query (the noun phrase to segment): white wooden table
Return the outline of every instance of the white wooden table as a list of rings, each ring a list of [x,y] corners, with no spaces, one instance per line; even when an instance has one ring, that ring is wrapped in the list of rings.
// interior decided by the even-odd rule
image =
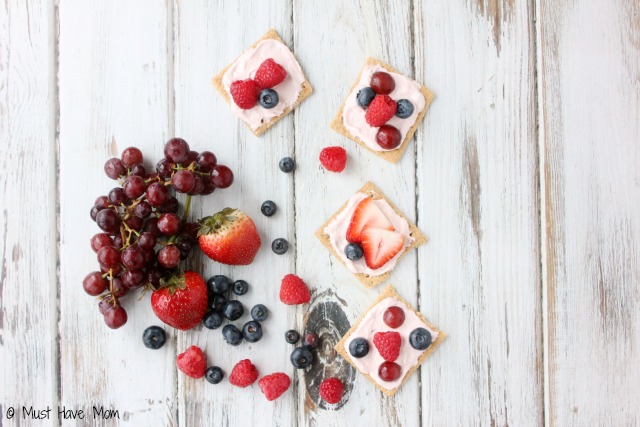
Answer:
[[[0,425],[282,425],[584,426],[640,424],[640,3],[635,0],[550,0],[312,1],[7,0],[0,5],[0,341]],[[195,150],[210,149],[237,174],[232,188],[194,201],[194,215],[203,216],[228,205],[245,209],[256,221],[265,242],[284,235],[293,245],[287,256],[275,257],[266,244],[251,267],[232,268],[207,261],[198,253],[191,265],[207,276],[220,272],[252,283],[247,303],[264,303],[274,311],[261,342],[234,348],[225,345],[218,330],[169,331],[169,343],[160,351],[145,350],[140,339],[143,329],[157,323],[146,300],[127,299],[130,318],[123,330],[107,330],[92,299],[81,289],[81,279],[97,265],[88,242],[97,229],[87,214],[94,200],[114,185],[102,172],[103,161],[133,144],[155,163],[162,155],[163,142],[176,135],[186,138]],[[449,333],[449,338],[393,398],[386,398],[359,374],[349,386],[350,400],[337,412],[318,407],[317,378],[349,370],[330,348],[342,313],[352,323],[380,290],[365,290],[312,236],[316,228],[368,179],[374,181],[430,238],[429,243],[403,259],[389,281],[434,323]],[[381,58],[429,87],[438,95],[399,165],[388,164],[330,130],[328,124],[368,55]],[[316,92],[262,138],[256,138],[235,117],[210,83],[211,77],[272,26],[293,49]],[[247,390],[188,379],[175,369],[175,355],[193,343],[202,346],[212,362],[228,370],[240,358],[250,357],[264,373],[284,371],[294,376],[294,387],[275,403],[267,402],[255,386]],[[323,337],[322,368],[307,374],[293,371],[282,332],[310,321],[319,326]],[[276,296],[280,278],[291,271],[303,277],[314,290],[310,308],[283,308]],[[325,172],[316,160],[321,147],[343,145],[351,156],[347,170],[340,175]],[[57,420],[57,409],[115,408],[120,413],[117,419]],[[23,420],[20,407],[53,408],[50,420]],[[259,214],[260,203],[268,198],[277,201],[281,211],[271,220]],[[279,172],[276,162],[288,154],[299,164],[294,176]],[[9,407],[18,410],[12,420],[5,419]]]

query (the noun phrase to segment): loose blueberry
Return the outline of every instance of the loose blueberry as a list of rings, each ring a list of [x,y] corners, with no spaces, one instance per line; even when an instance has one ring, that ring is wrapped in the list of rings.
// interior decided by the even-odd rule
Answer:
[[[427,329],[423,328],[416,328],[410,333],[409,340],[412,347],[417,350],[423,350],[427,349],[430,345],[432,341],[432,335]]]
[[[294,330],[289,330],[285,332],[285,338],[286,342],[290,344],[294,344],[298,342],[300,338],[300,336],[298,332]]]
[[[397,108],[396,115],[400,118],[405,119],[409,117],[413,114],[414,108],[413,104],[408,100],[406,99],[402,99],[397,102]]]
[[[305,347],[311,350],[317,348],[319,344],[319,339],[318,335],[314,332],[306,332],[304,336],[304,338],[303,342]]]
[[[203,324],[206,328],[211,329],[215,329],[219,328],[222,324],[224,320],[222,314],[216,311],[210,311],[203,319]]]
[[[261,326],[259,322],[255,321],[249,321],[244,325],[242,330],[242,334],[245,340],[251,343],[257,342],[262,338],[263,334]]]
[[[232,300],[226,302],[223,307],[222,312],[224,317],[232,321],[239,319],[244,313],[244,308],[241,302],[236,300]]]
[[[365,87],[359,91],[357,95],[357,99],[358,105],[359,105],[364,108],[370,106],[368,105],[372,102],[376,95],[375,91],[370,87]]]
[[[227,343],[231,345],[236,346],[240,344],[243,338],[241,331],[234,325],[230,324],[223,327],[222,332],[223,336]]]
[[[288,157],[285,157],[281,159],[279,163],[279,167],[282,172],[289,173],[294,171],[295,167],[295,162],[292,158]]]
[[[275,90],[271,89],[263,89],[259,95],[259,102],[262,107],[266,109],[270,109],[275,107],[279,103],[279,98],[278,94]]]
[[[224,372],[222,371],[220,367],[215,366],[211,366],[206,369],[205,374],[205,379],[212,384],[217,384],[221,382],[224,376]]]
[[[261,210],[262,214],[268,217],[269,217],[273,216],[276,212],[277,211],[277,207],[276,203],[270,200],[266,200],[261,206]]]
[[[207,282],[208,289],[211,293],[224,294],[229,290],[231,283],[230,279],[226,276],[222,275],[217,275],[210,278]]]
[[[369,351],[369,345],[368,341],[364,338],[354,338],[349,345],[349,351],[352,356],[357,358],[361,358],[367,355]]]
[[[269,314],[269,311],[266,306],[262,305],[263,304],[259,304],[254,306],[251,310],[251,317],[256,321],[260,322],[264,321],[268,318]]]
[[[159,349],[164,345],[166,341],[166,337],[165,333],[163,329],[157,326],[150,326],[144,331],[143,336],[143,342],[145,346],[150,349]]]
[[[291,354],[290,359],[293,366],[297,369],[304,369],[308,367],[312,364],[313,360],[313,355],[310,350],[305,347],[299,347],[295,348]]]
[[[239,295],[237,296],[243,295],[247,293],[249,288],[249,284],[245,281],[243,280],[238,280],[234,282],[233,286],[233,290],[234,294]]]
[[[363,255],[363,250],[361,246],[357,243],[348,243],[344,250],[346,257],[350,260],[355,261],[361,259]]]
[[[218,312],[222,311],[227,300],[223,295],[219,294],[213,294],[211,298],[210,299],[210,305],[211,309]]]
[[[288,243],[286,239],[282,238],[276,238],[272,243],[272,248],[273,252],[279,255],[281,255],[287,252],[288,248]]]

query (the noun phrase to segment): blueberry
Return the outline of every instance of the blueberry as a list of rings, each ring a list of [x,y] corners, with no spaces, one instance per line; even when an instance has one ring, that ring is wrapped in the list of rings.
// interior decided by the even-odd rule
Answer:
[[[375,91],[370,87],[365,87],[358,92],[357,97],[357,101],[360,106],[364,108],[364,107],[368,107],[371,102],[372,102],[376,95]]]
[[[268,200],[261,205],[261,210],[262,214],[268,217],[269,217],[273,216],[276,212],[277,210],[277,206],[274,201]]]
[[[215,366],[211,366],[206,369],[205,374],[205,379],[212,384],[217,384],[221,382],[224,376],[224,372],[222,371],[220,367]]]
[[[212,311],[207,313],[203,319],[203,324],[206,328],[211,329],[215,329],[219,328],[222,324],[224,319],[221,313],[216,311]]]
[[[350,260],[355,261],[361,259],[363,255],[363,250],[361,246],[357,243],[348,243],[344,250],[346,257]]]
[[[237,296],[243,295],[247,293],[249,288],[249,284],[245,281],[243,280],[238,280],[234,282],[233,286],[233,290],[234,294],[239,295]]]
[[[231,283],[230,279],[226,276],[222,275],[217,275],[210,278],[207,282],[208,289],[212,293],[222,294],[226,293],[229,289]]]
[[[281,255],[287,252],[288,248],[288,243],[286,239],[282,238],[276,238],[272,243],[272,248],[273,252],[279,255]]]
[[[222,329],[222,333],[224,338],[228,344],[235,346],[239,345],[241,342],[243,337],[241,332],[235,325],[229,324]]]
[[[263,335],[261,326],[259,322],[255,321],[249,321],[244,325],[242,330],[242,334],[245,340],[251,343],[257,342],[261,339]]]
[[[308,367],[312,364],[313,360],[313,355],[310,350],[305,347],[298,347],[293,350],[290,357],[291,362],[295,368],[300,369],[304,369]]]
[[[410,117],[414,111],[414,107],[413,105],[409,100],[405,99],[402,99],[397,102],[397,107],[396,116],[403,119]]]
[[[159,349],[165,344],[166,340],[166,336],[164,331],[161,327],[155,326],[150,326],[144,331],[143,336],[143,342],[145,346],[150,349]]]
[[[367,355],[369,351],[369,345],[368,341],[364,338],[354,338],[349,345],[349,352],[352,356],[357,358],[361,358]]]
[[[294,171],[295,167],[295,161],[290,157],[285,157],[281,159],[279,163],[279,167],[282,172],[289,173]]]
[[[311,350],[317,348],[319,344],[319,340],[318,335],[314,332],[306,332],[304,336],[304,338],[303,343],[305,347]]]
[[[224,307],[225,304],[227,300],[223,295],[219,294],[213,294],[213,295],[210,299],[210,306],[212,310],[220,312]]]
[[[417,350],[423,350],[427,349],[430,345],[432,341],[432,335],[427,329],[423,328],[416,328],[410,333],[409,340],[412,347]]]
[[[251,310],[251,317],[256,321],[260,322],[264,321],[268,318],[269,314],[267,307],[261,304],[259,304],[254,306]]]
[[[236,300],[230,300],[225,303],[222,310],[224,317],[232,321],[239,319],[244,313],[244,308],[241,302]]]
[[[278,94],[275,90],[271,89],[263,89],[259,95],[259,102],[262,107],[266,109],[270,109],[274,107],[278,104],[279,100]]]
[[[285,338],[286,342],[290,344],[294,344],[298,342],[300,338],[300,336],[298,332],[294,330],[289,330],[285,332]]]

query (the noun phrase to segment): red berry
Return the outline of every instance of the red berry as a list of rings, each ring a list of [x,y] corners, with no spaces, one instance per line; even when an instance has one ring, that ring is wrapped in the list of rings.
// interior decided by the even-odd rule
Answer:
[[[234,177],[233,173],[227,166],[223,165],[218,165],[213,168],[211,176],[213,184],[216,188],[221,188],[221,189],[229,187],[234,181]]]
[[[137,175],[131,175],[124,181],[123,187],[124,195],[130,199],[136,199],[141,196],[145,193],[146,185],[143,178]]]
[[[133,245],[127,247],[121,254],[121,259],[122,263],[126,268],[133,269],[139,269],[144,267],[146,261],[143,250],[137,245]]]
[[[397,108],[397,104],[393,99],[386,95],[376,95],[376,96],[371,103],[368,108],[365,115],[365,119],[368,124],[373,127],[379,127],[383,125],[395,115]]]
[[[281,301],[285,304],[290,305],[294,305],[306,303],[310,301],[310,292],[306,284],[298,277],[292,274],[287,274],[282,280],[280,292],[279,296]]]
[[[392,76],[385,72],[376,72],[371,76],[370,87],[378,94],[387,95],[392,92],[395,88],[395,82]]]
[[[261,88],[271,88],[281,83],[286,77],[287,73],[285,69],[271,58],[269,58],[262,62],[255,74],[254,80],[257,86]]]
[[[121,158],[122,165],[126,168],[132,168],[134,165],[142,163],[143,159],[142,152],[138,148],[134,147],[129,147],[122,151]]]
[[[200,172],[208,173],[215,167],[217,163],[217,159],[214,153],[207,151],[203,151],[197,156],[196,163]]]
[[[342,172],[346,166],[347,158],[347,154],[344,148],[335,146],[323,148],[320,154],[319,159],[322,165],[328,170],[334,172]]]
[[[191,378],[198,379],[204,376],[206,368],[206,358],[202,350],[196,346],[191,346],[184,352],[177,356],[176,362],[178,369]]]
[[[392,332],[377,332],[374,336],[373,342],[378,351],[385,361],[393,362],[399,357],[402,339],[399,333],[391,331]]]
[[[237,363],[234,367],[229,377],[229,382],[233,385],[243,388],[248,386],[254,383],[257,379],[259,375],[257,368],[253,365],[249,359],[244,359]]]
[[[165,158],[169,161],[175,163],[179,163],[187,161],[189,157],[190,152],[190,148],[188,144],[184,139],[178,138],[171,138],[165,145],[164,150]]]
[[[242,109],[250,109],[254,107],[258,99],[259,89],[255,82],[251,78],[243,81],[238,80],[232,83],[230,87],[230,93],[236,105]]]
[[[396,148],[400,145],[402,141],[402,137],[401,133],[398,129],[393,126],[389,125],[384,125],[380,127],[376,136],[376,141],[379,146],[385,149],[391,150]]]
[[[383,315],[383,320],[386,325],[394,329],[400,327],[404,322],[405,318],[405,314],[403,309],[397,306],[392,306],[385,311]]]
[[[157,207],[163,205],[169,198],[169,192],[165,185],[157,182],[149,184],[146,190],[146,196],[149,203],[153,206]]]
[[[165,213],[159,217],[157,225],[159,230],[164,234],[168,236],[172,236],[176,234],[180,229],[181,223],[180,217],[174,213]]]
[[[174,268],[178,266],[180,261],[180,252],[178,248],[174,245],[172,245],[163,247],[158,253],[157,256],[158,263],[162,266],[168,268]]]
[[[127,321],[128,317],[125,308],[118,306],[105,312],[104,316],[104,320],[107,326],[112,329],[117,329],[124,325]]]
[[[83,281],[83,287],[85,291],[88,295],[95,296],[102,294],[106,289],[108,285],[108,281],[102,277],[102,273],[97,271],[88,274]]]
[[[335,377],[331,377],[324,380],[320,385],[319,390],[319,394],[321,398],[330,404],[334,404],[338,403],[342,399],[342,395],[344,390],[344,386],[341,380]]]
[[[109,246],[113,246],[113,241],[110,236],[106,233],[98,233],[91,238],[91,246],[94,252],[98,252],[102,247]]]
[[[121,276],[123,284],[127,289],[136,288],[142,285],[142,282],[144,278],[145,274],[142,269],[129,269],[124,271]]]
[[[119,250],[112,246],[105,246],[100,249],[97,253],[97,259],[100,265],[109,268],[114,268],[119,264],[120,260],[120,254]]]
[[[379,377],[384,381],[391,382],[397,380],[400,376],[402,372],[402,368],[396,362],[384,361],[380,366],[378,372]]]
[[[119,305],[119,302],[116,297],[115,301],[114,303],[114,299],[111,294],[108,294],[107,296],[101,299],[98,305],[99,312],[103,315],[105,315],[108,311],[112,310]]]
[[[175,190],[176,191],[182,193],[187,193],[192,190],[195,184],[195,180],[196,176],[190,170],[186,170],[182,169],[175,172],[171,180],[171,183]]]
[[[188,192],[187,193],[187,194],[192,195],[197,195],[201,194],[204,188],[204,184],[203,177],[199,175],[195,175],[194,184],[193,188]]]
[[[116,158],[112,158],[107,160],[104,166],[104,171],[107,176],[112,179],[117,180],[119,176],[124,176],[127,174],[127,170],[122,163],[120,159]]]
[[[111,284],[111,289],[114,295],[118,298],[124,296],[128,293],[129,289],[125,287],[122,280],[118,277],[114,277]]]
[[[155,235],[150,232],[146,231],[142,233],[141,233],[136,243],[143,249],[148,250],[153,249],[157,243],[157,239]]]
[[[281,372],[278,372],[264,377],[260,379],[258,383],[263,394],[264,394],[268,401],[272,401],[276,399],[282,395],[289,387],[291,383],[290,377],[286,374]]]

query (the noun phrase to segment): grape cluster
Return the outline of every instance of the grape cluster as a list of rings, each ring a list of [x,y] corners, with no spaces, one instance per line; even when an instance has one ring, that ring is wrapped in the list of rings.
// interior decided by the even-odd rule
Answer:
[[[119,301],[133,289],[143,287],[157,288],[161,280],[177,271],[181,262],[197,244],[198,222],[188,222],[191,199],[192,195],[209,195],[217,188],[228,188],[233,182],[233,172],[226,166],[218,164],[215,154],[206,150],[200,153],[191,150],[187,142],[179,138],[173,138],[166,143],[164,149],[165,157],[156,164],[155,172],[148,172],[143,162],[142,152],[136,147],[125,148],[120,157],[109,159],[104,166],[105,175],[121,183],[105,196],[98,197],[90,211],[90,216],[102,231],[91,238],[91,247],[97,255],[100,270],[89,273],[83,281],[83,288],[90,295],[99,297],[99,309],[107,325],[114,330],[127,322],[127,314]],[[177,215],[181,205],[174,193],[186,194],[182,216]]]

